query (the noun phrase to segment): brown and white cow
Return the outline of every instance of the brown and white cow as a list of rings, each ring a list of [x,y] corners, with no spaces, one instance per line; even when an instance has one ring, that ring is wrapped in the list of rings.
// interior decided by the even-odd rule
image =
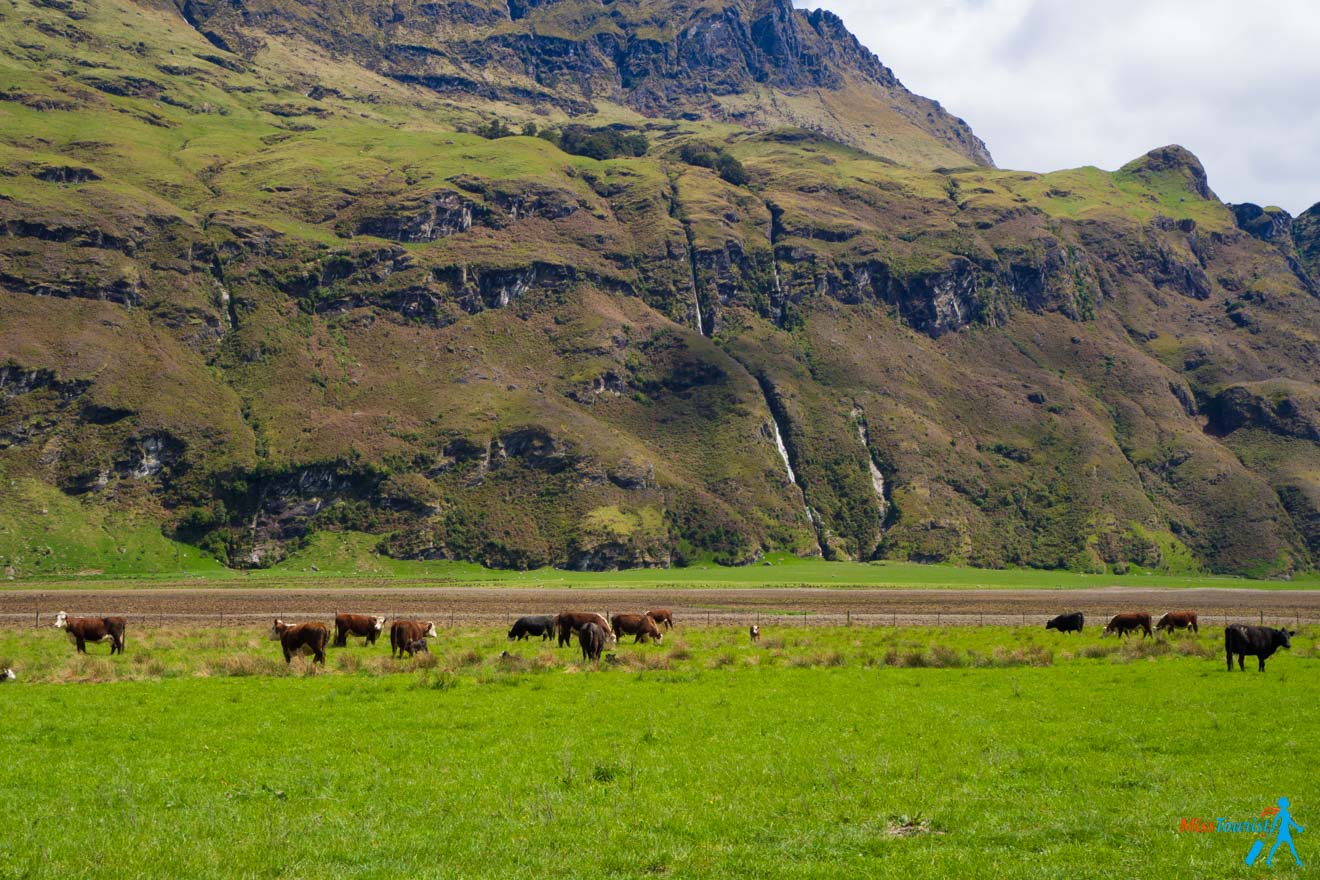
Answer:
[[[411,647],[415,642],[428,638],[438,638],[434,623],[430,621],[404,620],[395,620],[392,625],[390,634],[391,656],[403,657],[407,653],[410,657],[414,652]]]
[[[109,638],[111,644],[110,654],[123,653],[124,649],[125,618],[119,617],[91,618],[71,618],[63,611],[59,611],[54,624],[55,628],[64,629],[71,642],[75,644],[77,653],[86,653],[84,645],[88,642],[100,642]]]
[[[280,642],[286,663],[290,663],[294,654],[310,652],[313,656],[313,662],[324,666],[326,648],[329,641],[329,630],[323,623],[314,622],[292,625],[286,623],[280,619],[276,619],[269,635],[270,640]]]
[[[1170,612],[1163,615],[1155,626],[1155,631],[1158,632],[1166,630],[1171,633],[1177,629],[1190,629],[1195,633],[1199,633],[1197,612],[1190,610]]]
[[[1102,637],[1112,632],[1116,633],[1121,637],[1138,630],[1142,630],[1142,637],[1152,636],[1151,615],[1143,612],[1118,613],[1111,619],[1102,632]]]
[[[627,635],[635,635],[635,643],[643,643],[647,637],[658,643],[663,640],[663,635],[653,618],[648,614],[616,614],[611,619],[611,625],[616,637]]]
[[[607,640],[606,631],[596,623],[590,621],[583,624],[578,630],[579,641],[584,661],[590,661],[599,662]]]
[[[577,612],[563,611],[555,616],[554,622],[558,635],[557,644],[559,648],[571,644],[572,637],[585,623],[594,623],[603,630],[608,641],[617,641],[609,623],[603,615],[592,612]]]
[[[658,625],[663,625],[665,629],[672,629],[673,625],[672,611],[668,609],[657,609],[646,612],[647,616],[651,617]]]
[[[758,625],[751,625],[749,629],[749,634],[750,640],[754,643],[759,642],[760,638],[760,630]]]
[[[382,616],[337,613],[335,619],[336,635],[334,643],[334,647],[347,647],[347,637],[351,635],[364,638],[367,645],[374,645],[383,629],[386,618]]]

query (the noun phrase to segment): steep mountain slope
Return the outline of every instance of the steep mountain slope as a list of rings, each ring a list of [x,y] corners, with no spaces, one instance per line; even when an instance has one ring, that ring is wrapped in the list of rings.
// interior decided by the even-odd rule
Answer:
[[[1320,478],[1316,218],[1218,202],[1193,155],[1163,147],[1112,173],[1087,168],[1044,175],[998,170],[966,126],[906,90],[830,16],[767,0],[409,4],[139,3],[128,0],[19,0],[0,11],[0,472],[11,490],[0,502],[0,564],[19,574],[58,567],[32,511],[53,486],[73,499],[59,515],[147,520],[235,565],[268,565],[316,530],[370,531],[392,555],[592,568],[680,563],[702,555],[743,563],[768,550],[1016,565],[1283,573],[1310,567],[1320,550]]]

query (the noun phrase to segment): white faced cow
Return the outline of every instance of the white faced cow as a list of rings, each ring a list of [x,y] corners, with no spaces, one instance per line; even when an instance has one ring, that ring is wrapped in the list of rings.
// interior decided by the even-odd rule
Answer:
[[[85,653],[85,642],[100,642],[109,638],[111,644],[111,655],[118,653],[122,654],[124,650],[125,619],[121,617],[89,618],[71,618],[64,611],[60,611],[54,624],[55,628],[64,629],[71,642],[75,644],[77,653]]]
[[[16,674],[12,668],[5,668],[0,671],[0,683],[5,683],[14,681],[17,677]]]

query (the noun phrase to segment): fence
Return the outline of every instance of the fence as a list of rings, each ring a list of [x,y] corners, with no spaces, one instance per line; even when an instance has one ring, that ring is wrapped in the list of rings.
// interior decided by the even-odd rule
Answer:
[[[676,627],[727,627],[745,628],[755,624],[766,630],[776,627],[973,627],[978,626],[1041,627],[1055,615],[1034,613],[989,613],[906,611],[769,612],[750,610],[674,610]],[[333,611],[285,609],[275,615],[265,612],[219,613],[124,613],[130,624],[139,627],[219,627],[252,628],[268,626],[276,615],[288,621],[322,620],[329,624],[333,618]],[[1221,627],[1238,624],[1298,627],[1320,625],[1320,618],[1310,616],[1316,609],[1232,610],[1199,614],[1201,627]],[[411,608],[405,612],[382,612],[391,620],[399,617],[434,621],[437,627],[508,627],[519,615],[513,613]],[[26,612],[0,612],[0,629],[52,627],[56,612],[34,608]],[[1087,616],[1087,625],[1099,629],[1117,610]],[[117,612],[78,610],[77,616],[108,616]],[[607,617],[613,612],[602,610]]]

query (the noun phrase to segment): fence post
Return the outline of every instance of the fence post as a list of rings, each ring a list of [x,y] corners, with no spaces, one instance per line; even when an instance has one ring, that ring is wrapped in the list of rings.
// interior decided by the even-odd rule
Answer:
[[[851,627],[851,612],[849,609],[847,612],[847,626]]]
[[[35,625],[38,629],[40,626],[40,610],[36,610],[36,616]]]
[[[1264,622],[1263,620],[1263,609],[1259,611],[1259,621],[1262,626]]]

